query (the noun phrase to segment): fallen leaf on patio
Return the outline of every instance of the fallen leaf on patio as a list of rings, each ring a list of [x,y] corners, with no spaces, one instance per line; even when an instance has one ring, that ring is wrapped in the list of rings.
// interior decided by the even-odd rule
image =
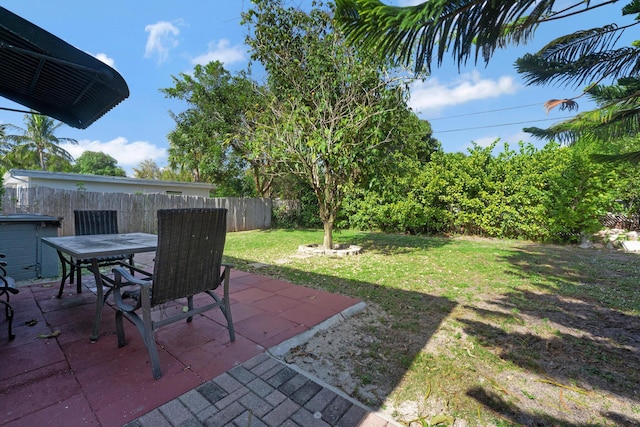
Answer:
[[[41,334],[37,337],[44,339],[49,338],[54,338],[60,335],[60,331],[58,330],[55,331],[49,334]]]
[[[37,319],[30,319],[32,320],[25,321],[25,325],[30,327],[34,326],[38,323]]]

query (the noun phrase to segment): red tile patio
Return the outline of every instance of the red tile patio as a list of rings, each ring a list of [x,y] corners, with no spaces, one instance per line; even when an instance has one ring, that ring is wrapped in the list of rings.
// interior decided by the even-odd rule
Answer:
[[[359,302],[355,299],[295,285],[264,276],[233,270],[231,281],[232,312],[236,333],[236,342],[230,342],[220,311],[206,313],[194,319],[193,323],[179,322],[158,330],[156,334],[163,375],[158,381],[153,379],[146,349],[138,332],[132,324],[125,322],[128,344],[122,348],[117,347],[113,308],[106,307],[102,318],[100,339],[95,343],[89,341],[95,309],[95,295],[86,289],[82,294],[75,294],[75,286],[67,286],[63,299],[56,299],[57,283],[34,284],[22,288],[12,300],[16,313],[14,320],[15,341],[8,341],[6,319],[0,314],[0,426],[83,425],[120,426],[152,410],[274,346],[304,332]],[[91,286],[91,277],[84,275],[83,284]],[[176,305],[165,310],[181,309]],[[42,338],[50,334],[57,335],[50,338]]]

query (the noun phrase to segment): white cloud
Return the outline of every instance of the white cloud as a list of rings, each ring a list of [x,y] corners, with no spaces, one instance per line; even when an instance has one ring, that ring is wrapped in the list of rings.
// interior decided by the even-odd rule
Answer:
[[[169,54],[172,49],[178,46],[178,40],[175,38],[181,33],[177,26],[170,22],[164,21],[160,21],[155,24],[150,24],[145,27],[145,32],[149,33],[145,49],[144,58],[151,58],[155,57],[158,64],[165,62],[169,58]]]
[[[411,96],[409,105],[415,112],[436,111],[446,107],[463,104],[471,101],[497,97],[507,94],[515,94],[520,87],[511,76],[503,76],[496,79],[483,79],[478,71],[474,71],[460,76],[455,81],[448,83],[441,83],[438,78],[430,78],[425,81],[417,81],[411,84],[410,89]]]
[[[104,53],[100,53],[93,55],[93,56],[107,65],[115,69],[115,60],[112,58],[108,57],[108,55]]]
[[[78,145],[65,143],[59,145],[72,155],[76,159],[85,151],[102,152],[109,155],[117,160],[117,165],[121,167],[127,171],[128,175],[132,175],[132,168],[137,166],[144,160],[150,159],[160,166],[166,163],[167,155],[166,149],[158,147],[146,141],[135,141],[130,143],[125,137],[118,137],[110,141],[104,142],[93,140],[78,140]]]
[[[216,44],[213,42],[209,43],[207,51],[191,60],[192,64],[196,65],[197,64],[204,65],[216,60],[227,65],[244,60],[244,48],[241,46],[230,46],[230,41],[226,39],[222,39]]]

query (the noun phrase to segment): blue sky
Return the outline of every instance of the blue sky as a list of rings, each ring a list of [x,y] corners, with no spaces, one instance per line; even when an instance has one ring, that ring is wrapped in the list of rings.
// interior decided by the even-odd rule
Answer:
[[[168,142],[166,136],[175,125],[168,111],[180,112],[182,107],[178,102],[164,98],[159,89],[173,86],[171,76],[191,72],[196,65],[219,59],[231,73],[248,68],[249,54],[244,43],[246,29],[240,23],[240,13],[252,6],[249,0],[172,1],[168,0],[91,2],[76,0],[10,0],[2,2],[2,6],[41,27],[80,49],[97,57],[117,69],[126,80],[131,93],[129,98],[86,129],[80,130],[65,126],[59,128],[57,136],[77,139],[79,145],[62,145],[76,158],[85,150],[105,152],[113,157],[132,176],[132,169],[145,159],[151,159],[161,167],[166,166]],[[570,115],[566,112],[553,110],[547,114],[542,104],[548,99],[570,97],[578,94],[580,89],[556,87],[526,87],[513,66],[514,61],[525,53],[534,51],[556,36],[595,25],[630,22],[630,18],[621,19],[619,4],[571,20],[540,28],[533,42],[524,46],[511,47],[496,54],[488,66],[470,63],[460,69],[448,58],[441,68],[433,67],[430,78],[412,85],[411,105],[421,118],[431,121],[435,137],[440,140],[445,151],[465,151],[473,141],[481,145],[488,145],[497,138],[515,147],[520,140],[530,141],[521,128],[529,126],[546,127]],[[22,127],[24,114],[0,111],[0,123],[11,123]],[[11,101],[0,98],[0,107],[17,108]],[[582,112],[590,107],[585,98],[577,101]],[[410,0],[395,0],[393,4],[411,4]],[[541,147],[543,143],[531,140],[536,146]],[[307,0],[295,2],[309,4]]]

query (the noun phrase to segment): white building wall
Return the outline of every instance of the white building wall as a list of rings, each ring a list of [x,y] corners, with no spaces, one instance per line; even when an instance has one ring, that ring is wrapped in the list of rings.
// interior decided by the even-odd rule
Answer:
[[[29,188],[42,187],[69,190],[84,190],[94,192],[119,193],[150,193],[173,194],[208,197],[214,188],[212,184],[198,183],[188,183],[172,181],[149,180],[121,177],[113,177],[65,173],[56,173],[41,171],[12,170],[4,174],[3,181],[3,186],[13,188]]]

